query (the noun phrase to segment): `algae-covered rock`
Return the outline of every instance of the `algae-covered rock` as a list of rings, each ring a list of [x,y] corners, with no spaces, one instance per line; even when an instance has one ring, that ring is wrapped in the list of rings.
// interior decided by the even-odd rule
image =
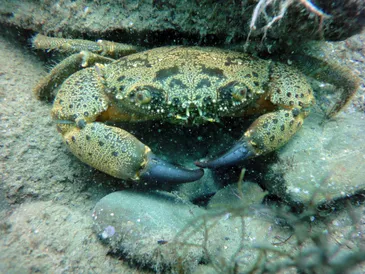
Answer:
[[[290,1],[286,0],[274,1],[227,1],[205,0],[201,1],[187,0],[157,1],[101,1],[67,0],[63,1],[53,0],[2,1],[0,8],[0,23],[38,32],[45,34],[73,38],[86,36],[98,39],[103,38],[121,39],[151,45],[166,43],[170,44],[179,41],[194,43],[228,43],[239,40],[245,41],[249,33],[252,41],[260,41],[266,31],[266,37],[269,41],[263,49],[270,51],[279,43],[285,50],[287,44],[296,43],[314,39],[342,40],[361,31],[365,24],[364,17],[364,0],[343,0],[329,1],[325,0],[309,1]]]
[[[271,167],[274,174],[283,173],[285,181],[284,186],[281,186],[282,182],[275,184],[273,179],[267,183],[267,189],[281,197],[286,197],[292,200],[306,204],[310,203],[319,204],[350,196],[359,192],[365,190],[365,164],[365,143],[364,139],[365,133],[365,115],[361,113],[355,112],[353,113],[342,113],[333,120],[323,122],[323,117],[315,113],[306,119],[302,129],[278,154],[280,161]]]
[[[128,191],[122,191],[110,194],[99,201],[96,206],[93,214],[95,230],[100,237],[111,246],[114,251],[124,253],[126,257],[138,263],[143,266],[147,266],[157,270],[165,269],[180,268],[186,271],[194,267],[202,260],[203,252],[199,246],[189,248],[189,250],[181,249],[176,245],[171,244],[176,234],[186,226],[189,221],[202,214],[204,210],[186,202],[181,201],[166,193],[161,192],[139,193]],[[201,241],[200,234],[190,240],[197,242]]]
[[[239,266],[247,269],[253,266],[258,259],[260,252],[255,246],[270,246],[278,232],[283,235],[288,232],[274,224],[271,218],[267,219],[261,218],[260,208],[250,207],[240,199],[232,204],[232,192],[227,188],[220,196],[219,207],[213,207],[209,210],[203,209],[163,192],[140,193],[128,191],[121,191],[110,194],[99,201],[94,210],[93,216],[94,222],[94,229],[101,239],[110,246],[115,253],[120,254],[131,261],[159,272],[180,272],[189,273],[195,270],[198,264],[210,264],[228,271],[236,264],[235,259],[239,257]],[[256,193],[262,193],[262,189],[256,189]]]
[[[350,260],[361,258],[361,254],[354,249],[350,251],[348,247],[349,242],[343,239],[349,236],[338,234],[345,227],[351,231],[356,214],[334,217],[333,221],[335,225],[333,230],[327,231],[328,223],[317,221],[314,216],[309,223],[300,221],[299,216],[274,210],[274,209],[256,205],[246,206],[240,206],[241,199],[237,199],[235,204],[230,202],[230,195],[225,195],[230,206],[206,210],[195,207],[188,203],[184,203],[164,193],[155,192],[148,194],[137,193],[128,191],[123,191],[111,194],[102,199],[95,208],[94,217],[95,230],[104,241],[110,245],[113,250],[123,257],[150,268],[159,273],[249,273],[253,271],[266,271],[270,273],[296,273],[309,267],[321,273],[331,273],[333,269],[346,267],[346,257]],[[281,219],[292,224],[283,226],[275,215],[281,215]],[[321,253],[326,259],[335,254],[336,260],[322,261]],[[356,233],[362,228],[357,228],[353,232],[356,238],[362,237]],[[348,270],[353,267],[358,263],[347,265]]]
[[[217,192],[212,198],[209,202],[208,207],[213,209],[218,208],[224,206],[237,207],[241,207],[248,208],[253,205],[257,205],[261,203],[263,199],[268,192],[264,191],[258,184],[251,182],[243,182],[240,188],[235,185],[229,185],[222,189]]]

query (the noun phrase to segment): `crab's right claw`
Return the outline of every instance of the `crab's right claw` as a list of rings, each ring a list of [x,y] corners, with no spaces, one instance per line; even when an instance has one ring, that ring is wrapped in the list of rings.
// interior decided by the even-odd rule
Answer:
[[[231,149],[221,156],[215,159],[210,160],[206,161],[199,161],[195,162],[195,165],[202,168],[217,169],[217,168],[226,167],[232,166],[238,164],[251,157],[255,155],[254,154],[250,149],[249,150],[246,143],[241,141],[240,141],[235,145],[231,148]]]
[[[177,166],[162,160],[155,155],[150,151],[147,156],[147,162],[146,164],[139,174],[139,178],[144,181],[155,183],[173,183],[177,184],[181,183],[192,182],[200,179],[204,175],[204,171],[201,169],[195,169],[193,170],[180,167]]]

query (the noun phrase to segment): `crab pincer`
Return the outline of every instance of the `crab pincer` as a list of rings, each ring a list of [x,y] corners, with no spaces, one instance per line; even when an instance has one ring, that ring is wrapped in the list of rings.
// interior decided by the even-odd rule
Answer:
[[[201,169],[188,169],[174,165],[163,160],[159,158],[151,152],[147,156],[147,163],[140,173],[139,176],[141,180],[150,182],[155,183],[165,183],[163,182],[172,183],[179,183],[192,182],[200,179],[204,175],[204,171]]]
[[[201,168],[217,169],[218,168],[233,166],[241,163],[245,160],[256,155],[247,147],[247,143],[243,141],[239,141],[239,142],[235,144],[232,148],[222,155],[214,159],[206,161],[197,161],[196,160],[195,165]]]

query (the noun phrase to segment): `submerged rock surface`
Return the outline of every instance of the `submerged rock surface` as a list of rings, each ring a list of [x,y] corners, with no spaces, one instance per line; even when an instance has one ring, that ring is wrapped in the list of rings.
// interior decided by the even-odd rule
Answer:
[[[282,150],[278,152],[279,161],[271,166],[273,174],[283,173],[284,182],[275,182],[275,180],[268,180],[266,185],[270,192],[274,193],[280,197],[286,197],[290,200],[308,205],[310,202],[318,205],[354,195],[365,191],[365,171],[364,167],[365,155],[365,143],[362,141],[365,135],[365,114],[355,113],[342,113],[332,121],[325,121],[322,125],[321,116],[315,113],[307,119],[301,131]]]
[[[261,202],[262,196],[260,189],[254,188],[248,193],[252,196],[250,202],[235,198],[235,187],[229,187],[220,191],[219,198],[211,203],[211,210],[205,210],[164,192],[141,193],[128,191],[115,192],[106,196],[97,203],[93,214],[94,230],[102,241],[108,245],[114,253],[118,254],[141,266],[151,268],[157,272],[188,273],[193,272],[200,264],[220,264],[228,271],[233,266],[232,258],[236,256],[240,258],[240,267],[251,268],[259,257],[259,250],[255,249],[255,245],[268,245],[279,230],[271,221],[260,218],[252,206]],[[287,245],[284,249],[291,247]]]
[[[152,46],[185,42],[194,43],[227,44],[236,40],[245,41],[248,34],[252,34],[250,39],[259,43],[265,32],[264,26],[268,26],[266,36],[267,40],[264,47],[257,47],[271,52],[279,44],[284,48],[293,43],[301,43],[305,40],[321,39],[332,40],[342,40],[361,31],[364,26],[365,5],[363,0],[339,0],[333,1],[321,0],[298,3],[290,1],[216,1],[212,0],[196,1],[189,0],[159,1],[103,1],[68,0],[64,1],[50,0],[28,1],[2,1],[0,8],[0,23],[55,36],[72,37],[92,37],[96,39],[109,39],[127,41]],[[288,5],[287,9],[280,10]]]
[[[108,195],[100,200],[95,207],[93,215],[94,223],[94,228],[100,238],[109,244],[115,252],[122,252],[128,258],[138,263],[143,266],[149,266],[156,270],[177,268],[179,267],[185,271],[193,268],[202,260],[203,254],[202,249],[198,247],[189,248],[189,252],[175,245],[172,248],[171,243],[176,235],[180,231],[194,218],[202,214],[204,210],[187,202],[179,201],[171,195],[162,192],[144,193],[139,193],[128,191],[120,191]],[[190,240],[197,243],[202,239],[198,237],[194,237]]]

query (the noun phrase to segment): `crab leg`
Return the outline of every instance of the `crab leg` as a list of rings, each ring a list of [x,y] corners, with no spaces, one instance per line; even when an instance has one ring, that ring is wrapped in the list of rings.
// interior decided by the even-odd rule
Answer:
[[[244,134],[242,138],[227,152],[223,155],[213,160],[205,162],[197,162],[196,165],[202,168],[211,168],[213,169],[238,164],[249,158],[265,154],[277,149],[287,143],[297,131],[301,128],[305,114],[297,109],[291,110],[280,110],[263,115],[258,118],[254,122]]]
[[[79,123],[80,128],[70,124],[58,125],[64,140],[70,151],[82,161],[95,168],[117,178],[126,179],[137,181],[141,180],[156,183],[181,183],[199,180],[203,175],[203,171],[200,169],[191,170],[178,167],[163,161],[153,154],[148,146],[145,145],[132,135],[126,131],[116,127],[106,126],[105,124],[97,122],[83,124]]]
[[[356,75],[348,68],[332,62],[320,60],[312,56],[293,55],[291,58],[295,63],[296,67],[297,67],[307,75],[315,79],[320,81],[324,81],[332,84],[342,91],[339,100],[334,104],[333,108],[328,111],[327,116],[330,118],[336,116],[341,110],[345,108],[352,98],[358,89],[360,84],[360,78]]]
[[[300,72],[293,73],[293,69],[275,62],[271,67],[270,84],[269,82],[266,98],[272,104],[278,106],[278,110],[262,115],[256,119],[244,134],[236,145],[223,155],[215,159],[208,161],[199,161],[194,164],[202,168],[211,168],[213,169],[240,163],[248,158],[265,154],[275,150],[286,144],[301,127],[304,119],[309,113],[309,108],[314,104],[314,99],[312,90],[305,78]]]
[[[194,181],[203,176],[203,171],[199,169],[191,170],[174,166],[163,161],[156,157],[148,147],[131,134],[124,130],[116,127],[106,125],[100,121],[102,116],[110,110],[112,104],[105,90],[102,66],[97,65],[93,68],[87,68],[73,74],[62,84],[54,101],[52,112],[52,116],[57,125],[57,129],[62,135],[64,141],[72,153],[82,161],[95,168],[117,178],[139,181],[180,183]],[[126,112],[115,118],[127,120],[131,118]]]
[[[151,152],[147,154],[147,162],[146,164],[139,174],[140,179],[144,181],[148,181],[156,183],[163,182],[169,182],[180,183],[196,181],[202,177],[204,173],[202,169],[191,170],[179,167],[171,164],[160,159],[155,155]]]
[[[50,51],[54,50],[65,53],[77,53],[83,51],[87,51],[98,54],[104,56],[108,56],[114,58],[118,58],[122,56],[137,52],[137,51],[141,49],[136,46],[108,41],[104,40],[98,40],[97,42],[80,39],[70,39],[50,37],[38,34],[32,39],[32,45],[34,48],[39,49]]]
[[[71,55],[65,59],[53,68],[49,74],[39,81],[37,85],[33,90],[34,94],[40,99],[50,101],[54,99],[54,94],[52,94],[52,90],[53,90],[64,82],[64,80],[74,73],[86,67],[92,66],[96,63],[101,63],[106,64],[114,61],[113,59],[105,57],[86,51],[79,52],[81,53]]]
[[[238,142],[228,151],[218,158],[203,162],[199,161],[194,162],[197,167],[214,169],[226,166],[232,166],[238,164],[251,157],[255,155],[253,152],[253,150],[248,148],[248,142],[243,140]]]

